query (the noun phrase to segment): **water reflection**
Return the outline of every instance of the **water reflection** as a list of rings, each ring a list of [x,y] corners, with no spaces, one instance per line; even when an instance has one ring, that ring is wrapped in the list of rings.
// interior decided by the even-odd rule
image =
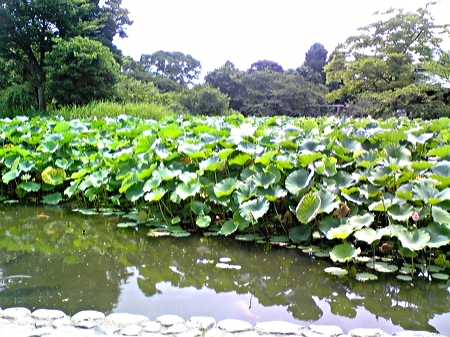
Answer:
[[[113,216],[83,216],[63,208],[35,208],[15,206],[1,208],[0,242],[0,307],[14,306],[59,308],[70,314],[86,309],[94,309],[106,312],[127,312],[143,314],[153,319],[162,314],[177,314],[186,318],[196,315],[210,315],[217,319],[236,318],[252,322],[274,320],[282,320],[305,324],[339,324],[348,330],[354,327],[378,327],[389,332],[407,329],[435,331],[444,334],[450,334],[449,319],[450,303],[449,282],[430,283],[420,279],[414,285],[399,283],[390,277],[380,277],[380,282],[360,283],[350,277],[338,279],[322,272],[330,263],[302,255],[299,251],[273,248],[267,252],[262,246],[220,238],[194,237],[187,239],[161,238],[147,239],[144,231],[120,230],[114,225],[121,219]],[[224,256],[240,269],[220,269],[215,266]]]

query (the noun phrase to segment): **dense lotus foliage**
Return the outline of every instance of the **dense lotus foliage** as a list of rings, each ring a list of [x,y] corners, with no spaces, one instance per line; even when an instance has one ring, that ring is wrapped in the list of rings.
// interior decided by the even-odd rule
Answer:
[[[291,242],[303,245],[315,242],[331,242],[332,249],[327,253],[335,262],[344,262],[358,257],[363,249],[378,253],[397,252],[405,258],[415,258],[418,253],[432,252],[442,267],[448,266],[448,248],[450,237],[450,118],[429,121],[401,119],[375,120],[370,118],[356,119],[331,117],[321,118],[244,118],[238,114],[224,117],[170,117],[157,121],[120,116],[116,118],[75,120],[19,117],[0,121],[1,200],[5,202],[26,201],[54,204],[73,201],[84,207],[111,207],[134,210],[120,226],[148,226],[150,235],[172,234],[182,236],[194,231],[236,235],[239,239],[256,240],[268,237],[274,242]]]

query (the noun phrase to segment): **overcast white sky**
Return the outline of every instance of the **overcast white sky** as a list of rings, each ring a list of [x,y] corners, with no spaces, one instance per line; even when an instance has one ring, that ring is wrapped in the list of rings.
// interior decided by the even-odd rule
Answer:
[[[320,42],[331,53],[339,42],[344,42],[346,38],[357,33],[357,28],[375,22],[379,19],[372,14],[376,11],[385,11],[391,7],[414,11],[428,2],[427,0],[123,0],[121,5],[129,10],[133,25],[127,29],[129,38],[115,40],[116,45],[127,55],[139,61],[141,54],[151,54],[157,50],[178,51],[191,55],[202,63],[203,75],[221,66],[228,60],[234,63],[236,67],[246,71],[253,62],[266,59],[277,62],[285,69],[298,67],[303,63],[305,54],[314,42]],[[430,7],[437,23],[450,23],[450,0],[440,0],[437,5]],[[450,50],[450,45],[446,42],[445,47]]]

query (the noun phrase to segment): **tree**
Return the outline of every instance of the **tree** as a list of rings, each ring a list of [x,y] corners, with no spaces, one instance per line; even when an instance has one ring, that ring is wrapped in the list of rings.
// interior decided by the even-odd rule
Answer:
[[[169,52],[160,50],[152,54],[145,54],[141,55],[140,62],[146,71],[154,75],[168,78],[169,79],[185,86],[194,84],[194,81],[198,80],[201,72],[201,65],[199,61],[195,59],[190,55],[186,55],[180,52]]]
[[[244,89],[239,94],[238,99],[243,102],[240,112],[245,115],[260,116],[286,115],[291,116],[308,116],[315,115],[317,106],[326,104],[325,95],[327,91],[326,87],[322,85],[316,85],[307,81],[296,71],[289,71],[283,72],[258,71],[254,72],[247,72],[242,77],[242,85]]]
[[[112,40],[111,33],[113,29],[120,34],[124,26],[130,22],[124,19],[127,15],[126,11],[120,11],[121,18],[114,21],[115,25],[111,25],[111,17],[118,12],[111,9],[120,4],[120,0],[103,2],[92,0],[48,0],[44,1],[32,0],[25,1],[19,0],[0,0],[0,56],[7,60],[14,60],[25,65],[29,71],[31,84],[35,87],[39,109],[45,110],[46,104],[44,89],[44,85],[46,81],[46,74],[44,68],[46,56],[51,50],[56,38],[68,39],[77,36],[88,36],[102,40],[103,38]],[[105,30],[108,25],[108,35]]]
[[[265,71],[282,72],[284,71],[281,65],[273,61],[265,60],[261,60],[251,64],[251,66],[248,70],[248,72],[261,71]]]
[[[229,101],[228,97],[217,89],[206,84],[204,85],[197,85],[192,88],[181,93],[178,99],[179,104],[189,113],[196,115],[223,115],[228,111]]]
[[[422,90],[420,86],[415,82],[416,74],[415,72],[421,62],[432,60],[435,53],[440,47],[441,39],[439,35],[446,31],[446,26],[435,25],[427,4],[426,8],[419,8],[415,13],[409,12],[405,13],[399,9],[393,9],[381,14],[390,16],[389,20],[381,20],[360,29],[362,34],[348,38],[346,42],[338,47],[332,59],[325,67],[327,84],[340,83],[340,87],[326,95],[329,101],[339,100],[345,97],[372,101],[375,112],[390,111],[406,108],[410,102],[416,99],[417,90]]]
[[[325,84],[326,79],[324,69],[323,69],[326,64],[328,51],[324,47],[321,43],[314,43],[305,55],[305,60],[302,66],[298,70],[303,77],[312,82],[316,84]]]
[[[227,60],[224,65],[208,73],[205,77],[205,83],[210,85],[211,87],[219,89],[223,93],[230,97],[230,102],[229,104],[230,108],[235,110],[240,111],[243,105],[243,103],[240,97],[240,93],[246,89],[242,86],[241,79],[244,73],[235,67],[233,63]]]
[[[81,37],[76,37],[68,40],[59,39],[49,54],[46,59],[46,69],[48,77],[47,87],[49,91],[49,96],[53,99],[60,105],[65,105],[72,104],[81,105],[96,100],[112,98],[115,93],[115,85],[119,79],[119,66],[116,62],[112,53],[107,47],[96,41]]]

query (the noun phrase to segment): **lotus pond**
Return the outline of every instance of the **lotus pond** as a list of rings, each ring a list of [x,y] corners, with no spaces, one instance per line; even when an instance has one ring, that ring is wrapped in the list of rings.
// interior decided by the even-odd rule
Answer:
[[[313,323],[341,325],[347,331],[354,327],[378,327],[389,332],[409,329],[435,331],[446,335],[450,335],[450,281],[429,281],[425,273],[417,275],[411,282],[397,280],[393,275],[377,271],[378,280],[362,282],[355,279],[355,273],[366,270],[363,265],[350,264],[341,266],[350,273],[340,277],[324,272],[325,268],[333,266],[329,258],[320,258],[297,249],[282,248],[277,245],[241,241],[217,236],[192,235],[186,238],[165,237],[149,237],[145,228],[121,228],[116,225],[126,220],[123,213],[104,210],[103,214],[85,215],[66,206],[26,206],[15,204],[0,206],[0,307],[23,306],[30,308],[58,308],[70,314],[89,308],[106,312],[126,312],[142,314],[153,319],[162,314],[177,314],[185,318],[195,315],[209,315],[217,319],[236,318],[252,322],[274,320],[283,320],[308,325]]]

